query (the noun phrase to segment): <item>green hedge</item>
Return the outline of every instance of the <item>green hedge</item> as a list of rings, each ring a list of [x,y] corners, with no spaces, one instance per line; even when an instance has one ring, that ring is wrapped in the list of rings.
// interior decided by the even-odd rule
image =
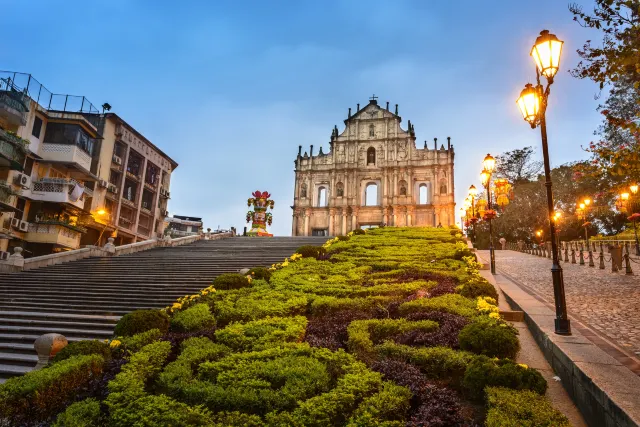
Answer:
[[[5,418],[13,425],[20,425],[45,420],[55,414],[67,404],[68,400],[76,394],[79,389],[101,374],[105,362],[103,357],[98,354],[73,356],[39,370],[32,371],[20,377],[12,378],[0,385],[0,419]]]
[[[108,344],[104,342],[96,340],[83,340],[70,343],[56,354],[50,363],[56,363],[69,358],[73,356],[97,354],[103,357],[104,360],[109,360],[111,357],[111,350]]]
[[[288,343],[300,342],[304,337],[307,320],[305,316],[297,316],[293,317],[270,317],[245,323],[233,323],[222,329],[215,332],[216,341],[231,348],[235,351],[252,351],[263,350],[274,346],[278,346]]]
[[[295,252],[299,254],[304,258],[313,258],[318,259],[326,253],[326,249],[321,246],[306,245],[299,247]]]
[[[235,273],[224,273],[217,277],[213,280],[212,285],[216,290],[228,290],[245,288],[251,286],[249,281],[246,276],[241,274]]]
[[[172,331],[181,332],[191,332],[215,327],[216,323],[215,317],[211,313],[209,307],[206,303],[198,303],[184,310],[179,311],[172,316],[170,325]]]
[[[461,295],[457,294],[446,294],[432,298],[421,298],[402,304],[399,308],[399,313],[404,316],[414,313],[434,311],[441,311],[459,315],[471,318],[477,315],[476,302]]]
[[[517,330],[512,326],[501,320],[497,320],[483,316],[478,318],[471,323],[465,326],[460,332],[458,337],[461,349],[491,357],[508,358],[515,359],[520,347],[517,335]]]
[[[561,413],[553,408],[547,399],[540,395],[534,392],[526,390],[518,391],[506,388],[488,387],[486,390],[488,405],[488,410],[486,422],[486,427],[518,427],[522,426],[535,427],[569,427],[570,424],[567,418]]]
[[[59,415],[53,425],[53,427],[96,427],[104,424],[103,415],[101,411],[100,403],[93,398],[89,398],[82,401],[76,402],[66,408],[67,409]]]
[[[146,309],[142,310],[137,310],[125,315],[120,319],[115,328],[114,333],[117,336],[121,336],[126,337],[131,336],[154,329],[157,329],[164,333],[168,331],[169,325],[169,318],[165,311],[159,310]]]
[[[136,334],[132,336],[128,337],[122,337],[121,340],[125,348],[131,352],[137,352],[143,347],[159,339],[164,333],[158,329],[150,329],[150,330]]]

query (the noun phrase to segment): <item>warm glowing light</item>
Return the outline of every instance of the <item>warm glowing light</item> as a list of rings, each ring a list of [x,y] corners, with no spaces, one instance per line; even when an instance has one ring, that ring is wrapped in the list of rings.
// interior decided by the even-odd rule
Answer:
[[[583,210],[584,210],[586,206],[585,207],[585,203],[580,203],[579,206],[580,209]]]
[[[501,207],[503,208],[508,205],[510,201],[507,195],[503,194],[499,194],[497,197],[496,203]]]
[[[620,194],[622,200],[625,201],[629,199],[629,193],[625,192],[624,192]]]
[[[475,186],[473,185],[472,184],[469,188],[469,195],[473,196],[477,195],[477,191],[478,192]]]
[[[548,30],[543,30],[537,38],[535,44],[532,48],[530,54],[533,58],[540,73],[550,79],[552,79],[558,73],[563,43],[554,34],[550,34]]]
[[[587,198],[585,198],[583,202],[586,206],[589,206],[591,202],[591,199]]]
[[[638,184],[633,184],[630,186],[630,190],[633,194],[637,194],[639,188]]]
[[[532,85],[528,83],[523,90],[517,100],[517,104],[520,109],[524,119],[534,127],[536,125],[540,108],[540,97],[536,89]]]
[[[106,214],[106,211],[103,209],[101,209],[97,211],[96,214],[100,216],[102,216]]]
[[[536,234],[539,238],[542,234],[542,231],[541,230],[537,230],[539,231],[536,231]]]
[[[471,206],[471,202],[467,199],[465,199],[463,203],[463,208],[464,206],[465,211],[469,209]]]
[[[491,174],[494,170],[496,162],[495,158],[489,154],[486,154],[488,155],[484,158],[483,163],[484,170]]]
[[[491,173],[485,169],[481,172],[480,177],[482,185],[486,187],[488,185],[491,175]]]

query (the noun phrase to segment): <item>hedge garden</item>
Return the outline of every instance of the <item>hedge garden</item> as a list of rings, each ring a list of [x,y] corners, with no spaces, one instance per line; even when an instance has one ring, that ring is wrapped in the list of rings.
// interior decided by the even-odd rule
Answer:
[[[517,330],[499,317],[496,289],[478,274],[478,265],[456,229],[382,228],[331,239],[321,247],[302,247],[288,259],[270,268],[255,267],[247,275],[225,274],[197,294],[183,297],[164,310],[140,310],[123,316],[116,328],[114,338],[106,342],[88,341],[69,344],[47,367],[7,381],[0,388],[0,425],[53,426],[449,426],[569,426],[565,417],[553,409],[544,396],[548,384],[537,371],[514,361],[519,349]]]

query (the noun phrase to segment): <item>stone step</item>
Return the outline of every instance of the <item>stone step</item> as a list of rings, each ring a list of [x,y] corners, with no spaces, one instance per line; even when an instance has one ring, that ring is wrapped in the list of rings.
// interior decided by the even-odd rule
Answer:
[[[18,335],[25,333],[34,333],[39,336],[48,333],[58,333],[63,335],[66,337],[79,337],[95,339],[106,338],[110,338],[113,334],[113,328],[109,329],[81,329],[65,327],[66,328],[48,327],[16,326],[0,325],[0,333],[5,334],[10,334],[12,333]]]
[[[120,316],[85,315],[81,314],[70,314],[50,312],[19,311],[4,311],[0,310],[0,316],[11,316],[14,318],[36,318],[51,319],[93,321],[105,320],[111,322],[117,322],[120,318]]]
[[[72,327],[93,328],[114,327],[116,322],[103,322],[105,323],[91,322],[65,321],[53,320],[32,319],[18,318],[14,318],[0,317],[0,325],[26,326],[39,327],[43,326],[46,327]]]
[[[3,364],[7,362],[14,362],[17,364],[23,364],[31,366],[35,366],[36,365],[38,358],[32,346],[31,352],[32,350],[33,354],[28,354],[10,353],[0,352],[0,364]]]
[[[24,374],[32,370],[34,368],[32,367],[23,366],[19,366],[0,364],[0,383],[4,383],[8,378]]]

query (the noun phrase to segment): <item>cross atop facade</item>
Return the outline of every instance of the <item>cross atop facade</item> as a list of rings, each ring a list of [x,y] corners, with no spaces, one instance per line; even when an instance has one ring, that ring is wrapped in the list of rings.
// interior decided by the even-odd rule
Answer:
[[[370,97],[370,100],[376,101],[378,99],[377,95],[376,97],[374,93],[372,97]]]

